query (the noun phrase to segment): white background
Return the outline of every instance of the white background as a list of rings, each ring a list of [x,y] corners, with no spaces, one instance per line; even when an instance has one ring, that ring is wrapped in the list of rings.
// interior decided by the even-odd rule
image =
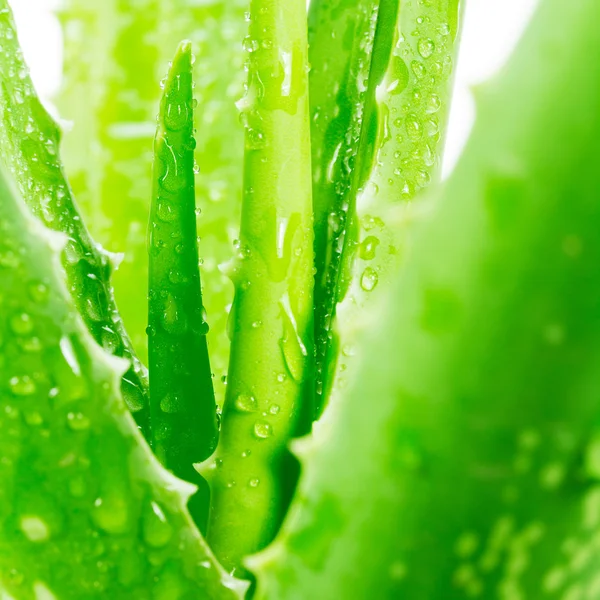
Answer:
[[[470,87],[486,80],[501,68],[513,49],[535,8],[538,0],[466,0],[466,10],[460,53],[456,75],[455,92],[449,130],[444,170],[446,174],[452,169],[468,136],[475,116]],[[51,11],[61,0],[10,0],[18,26],[21,43],[39,93],[48,103],[60,85],[62,65],[62,42],[59,24]],[[101,2],[104,0],[87,0],[91,2]]]

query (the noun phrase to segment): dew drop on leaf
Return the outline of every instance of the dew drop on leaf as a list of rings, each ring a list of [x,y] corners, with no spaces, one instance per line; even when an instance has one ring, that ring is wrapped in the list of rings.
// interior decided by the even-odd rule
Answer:
[[[268,423],[264,421],[257,421],[254,426],[254,433],[257,438],[262,439],[266,439],[270,438],[273,434],[273,430],[272,426]]]
[[[48,526],[44,520],[38,516],[30,515],[22,516],[19,523],[21,530],[30,542],[39,543],[47,541],[50,537],[50,531]]]
[[[90,425],[90,419],[80,412],[70,412],[67,416],[67,422],[68,426],[71,430],[76,432],[83,431],[87,430]]]
[[[377,247],[380,242],[378,238],[374,236],[369,236],[361,243],[360,250],[360,258],[364,260],[371,260],[375,259]]]
[[[10,388],[14,396],[29,396],[35,393],[36,389],[35,383],[30,376],[26,375],[22,376],[15,376],[11,378],[9,382]]]
[[[373,291],[377,285],[379,278],[377,273],[372,267],[367,267],[364,271],[361,278],[361,286],[364,291],[369,292]]]
[[[163,510],[154,500],[146,509],[143,516],[143,521],[142,525],[143,537],[146,544],[154,548],[160,548],[165,546],[170,540],[173,534],[172,528]]]
[[[426,59],[432,56],[433,52],[434,54],[435,45],[432,39],[426,38],[421,38],[418,43],[418,51],[421,56]]]
[[[412,70],[414,74],[417,79],[423,79],[427,73],[427,70],[425,66],[420,62],[415,60],[416,61],[412,61],[411,66]]]
[[[121,389],[125,403],[131,412],[136,412],[144,408],[145,404],[143,393],[139,387],[128,379],[124,378],[122,380]]]
[[[99,528],[110,534],[121,534],[126,532],[129,527],[129,517],[128,504],[125,498],[114,495],[103,498],[97,498],[92,509],[92,520]]]
[[[397,95],[403,92],[409,83],[410,77],[409,71],[405,61],[400,56],[393,56],[391,60],[390,68],[390,82],[387,87],[387,91],[393,95]]]
[[[19,313],[11,318],[10,323],[11,328],[13,332],[17,335],[26,335],[32,332],[34,325],[32,320],[30,316],[26,313]]]
[[[237,396],[235,402],[235,406],[240,412],[244,412],[248,413],[251,412],[255,412],[258,408],[258,404],[255,397],[251,395],[247,394],[241,394]]]

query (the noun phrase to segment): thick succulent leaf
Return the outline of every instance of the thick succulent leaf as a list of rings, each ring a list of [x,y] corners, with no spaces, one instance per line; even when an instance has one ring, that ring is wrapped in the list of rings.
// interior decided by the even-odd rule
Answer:
[[[3,165],[0,171],[0,306],[1,310],[0,401],[0,580],[10,595],[19,599],[59,598],[78,600],[85,598],[242,598],[245,586],[224,574],[190,519],[185,507],[191,488],[162,469],[140,435],[119,393],[119,381],[127,362],[108,355],[94,343],[72,305],[63,282],[59,259],[64,237],[46,230],[26,212],[25,204],[9,182]]]
[[[70,187],[64,175],[59,154],[60,130],[38,99],[33,86],[17,40],[13,19],[6,0],[0,0],[0,39],[2,46],[0,57],[0,156],[5,160],[16,179],[20,191],[32,212],[48,227],[67,235],[68,241],[63,258],[64,267],[67,273],[69,289],[86,325],[98,343],[111,353],[128,359],[132,364],[123,378],[122,389],[126,400],[144,434],[148,436],[149,416],[147,393],[147,373],[135,355],[115,304],[110,278],[113,268],[110,256],[92,240],[82,220]]]
[[[238,255],[231,268],[236,292],[230,327],[232,335],[232,351],[219,445],[214,456],[203,468],[211,488],[211,507],[207,539],[225,567],[242,571],[242,557],[265,546],[273,537],[288,503],[297,472],[287,449],[288,440],[299,430],[310,427],[312,379],[313,332],[313,251],[306,8],[304,0],[253,0],[251,7],[250,34],[245,43],[250,51],[248,92],[243,107],[246,126],[245,189]]]
[[[398,261],[401,232],[385,224],[385,215],[392,204],[413,199],[437,177],[449,104],[453,60],[456,49],[459,0],[441,0],[434,2],[384,0],[380,2],[321,0],[312,9],[312,50],[316,67],[311,75],[314,191],[317,277],[315,292],[315,333],[317,353],[317,417],[322,411],[334,383],[342,383],[353,335],[349,330],[360,318],[365,306],[370,304],[373,291]],[[345,300],[336,323],[337,302]],[[344,356],[338,362],[340,347]]]
[[[159,460],[177,476],[199,486],[188,507],[196,522],[204,529],[208,513],[208,486],[195,469],[194,464],[207,459],[216,447],[218,432],[216,408],[206,336],[208,328],[204,316],[199,272],[195,209],[192,68],[191,42],[187,41],[180,44],[166,80],[155,144],[154,185],[149,234],[149,365],[152,433],[152,447]]]
[[[320,414],[330,381],[327,365],[335,362],[335,349],[330,348],[333,342],[332,323],[338,298],[338,283],[343,252],[350,223],[350,200],[360,143],[363,118],[368,95],[368,85],[378,14],[379,0],[316,0],[311,2],[309,14],[309,34],[311,129],[316,276],[315,285],[316,410],[315,417]]]
[[[298,496],[277,542],[252,563],[258,578],[258,598],[422,598],[448,600],[462,598],[597,598],[599,593],[600,457],[598,437],[600,340],[600,205],[598,201],[600,150],[600,82],[598,78],[600,5],[594,0],[582,0],[576,10],[567,10],[561,0],[545,0],[505,72],[478,92],[478,120],[465,154],[438,201],[428,206],[422,223],[415,229],[408,258],[378,309],[360,349],[360,366],[344,399],[332,406],[313,440],[297,447],[304,469]]]
[[[217,267],[231,257],[233,241],[238,232],[241,208],[243,132],[235,102],[241,98],[244,77],[242,41],[247,28],[244,18],[248,0],[217,0],[209,2],[190,2],[186,0],[103,0],[99,2],[84,0],[66,0],[60,14],[66,39],[65,80],[59,104],[63,116],[74,122],[72,131],[65,136],[65,162],[85,217],[94,236],[112,251],[125,253],[125,259],[114,279],[115,291],[125,324],[141,357],[146,355],[146,321],[145,312],[147,281],[146,233],[151,192],[152,143],[161,91],[157,82],[163,77],[173,49],[182,38],[191,39],[197,58],[194,67],[198,105],[196,121],[198,143],[196,157],[202,171],[197,180],[197,194],[203,211],[198,220],[198,232],[211,254],[203,257],[205,306],[211,325],[208,336],[218,397],[223,395],[229,348],[226,331],[227,311],[233,296],[231,282]]]

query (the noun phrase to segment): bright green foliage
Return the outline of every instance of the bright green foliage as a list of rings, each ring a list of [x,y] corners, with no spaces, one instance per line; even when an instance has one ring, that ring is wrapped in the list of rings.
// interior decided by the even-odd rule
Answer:
[[[100,2],[68,0],[62,9],[61,17],[64,27],[66,44],[64,97],[70,100],[61,107],[61,116],[74,122],[74,130],[65,136],[64,155],[70,179],[92,233],[108,250],[124,253],[124,258],[114,279],[116,297],[127,328],[142,360],[146,357],[146,313],[141,309],[146,303],[147,273],[146,235],[152,176],[152,141],[156,126],[155,120],[160,98],[160,90],[156,83],[170,57],[160,51],[161,38],[158,34],[160,16],[158,0],[142,0],[134,4],[126,0],[104,0]],[[176,42],[164,48],[170,53]]]
[[[304,470],[299,492],[278,542],[253,562],[259,583],[257,598],[419,598],[436,599],[597,598],[599,594],[600,457],[597,424],[600,384],[596,367],[600,358],[600,236],[600,172],[600,86],[597,76],[600,59],[600,5],[594,0],[582,0],[576,10],[567,10],[561,0],[545,0],[510,64],[498,79],[478,90],[478,120],[462,161],[441,195],[411,236],[410,254],[379,309],[377,320],[356,350],[362,359],[352,386],[327,415],[314,440],[298,446]]]
[[[198,220],[198,231],[210,253],[203,254],[205,305],[211,326],[208,336],[218,398],[223,395],[229,348],[226,331],[227,309],[233,298],[231,282],[217,267],[231,257],[233,241],[238,232],[242,191],[243,129],[234,103],[241,98],[244,75],[242,42],[247,26],[243,18],[248,0],[217,0],[209,2],[190,2],[186,0],[101,0],[66,0],[61,15],[66,38],[65,83],[59,104],[63,116],[74,121],[73,131],[65,137],[65,161],[74,188],[93,234],[109,249],[125,253],[125,259],[114,279],[116,295],[124,320],[141,357],[146,355],[146,314],[139,308],[146,303],[147,275],[146,233],[151,185],[152,143],[161,91],[157,83],[163,76],[173,48],[181,39],[190,38],[197,57],[194,70],[199,108],[196,113],[197,140],[196,159],[202,170],[197,182],[197,194],[203,211]]]
[[[208,486],[192,465],[208,458],[216,447],[218,433],[216,408],[206,336],[208,328],[203,313],[198,256],[195,209],[192,68],[191,42],[184,42],[179,47],[166,81],[155,145],[154,187],[149,230],[149,366],[151,401],[152,447],[159,460],[177,476],[198,485],[199,490],[189,508],[197,523],[204,527],[208,511]]]
[[[69,289],[83,320],[96,341],[110,353],[127,358],[133,364],[123,377],[122,388],[125,399],[143,432],[148,435],[147,373],[135,355],[116,308],[110,281],[114,259],[93,241],[81,219],[69,185],[65,178],[59,156],[60,131],[37,97],[19,47],[12,17],[6,0],[0,0],[0,38],[2,49],[0,56],[0,78],[2,85],[2,94],[0,98],[0,155],[12,171],[21,192],[31,211],[49,228],[67,234],[68,240],[62,260],[67,273]]]
[[[310,80],[311,128],[316,276],[315,295],[316,399],[315,418],[321,413],[331,380],[325,366],[335,366],[337,347],[332,326],[341,283],[342,256],[354,211],[354,201],[350,207],[355,170],[359,149],[369,76],[378,15],[378,0],[316,0],[311,3],[309,17],[309,46],[311,65]]]
[[[307,26],[304,0],[252,0],[250,32],[244,43],[249,53],[249,78],[247,94],[242,107],[246,129],[245,188],[240,236],[236,259],[230,269],[236,291],[230,322],[232,349],[220,441],[216,454],[203,468],[211,487],[211,511],[208,530],[209,542],[226,569],[241,570],[244,556],[261,548],[271,540],[282,518],[294,480],[294,468],[286,448],[290,437],[310,423],[311,360],[313,353],[312,330],[313,245],[307,59]]]
[[[1,166],[0,171],[0,338],[2,342],[0,369],[0,582],[10,595],[18,600],[49,599],[80,600],[85,598],[224,599],[242,598],[245,586],[223,573],[192,523],[184,506],[192,489],[160,468],[135,426],[119,393],[119,381],[128,363],[111,357],[96,345],[86,331],[63,286],[59,258],[64,238],[49,232],[33,219]]]
[[[444,130],[448,113],[459,6],[459,0],[440,0],[435,2],[407,1],[388,0],[378,3],[365,0],[321,0],[314,4],[311,15],[313,64],[317,65],[311,75],[313,134],[313,158],[317,271],[315,295],[315,330],[317,353],[317,417],[326,402],[331,388],[348,366],[347,355],[338,364],[338,353],[351,354],[352,332],[374,290],[398,262],[401,234],[385,224],[386,213],[394,202],[410,201],[438,177]],[[346,299],[336,326],[336,303]]]

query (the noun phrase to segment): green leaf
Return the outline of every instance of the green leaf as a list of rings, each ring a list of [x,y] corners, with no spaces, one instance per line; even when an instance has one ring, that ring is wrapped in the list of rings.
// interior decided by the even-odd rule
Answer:
[[[146,304],[147,274],[146,234],[151,188],[152,142],[156,126],[156,113],[161,94],[158,82],[163,76],[173,48],[184,38],[191,39],[197,58],[193,69],[199,106],[195,116],[199,139],[195,158],[203,171],[197,179],[197,199],[203,211],[198,220],[198,232],[203,241],[201,248],[211,248],[203,258],[205,307],[212,327],[208,335],[217,399],[224,395],[229,349],[226,308],[233,298],[231,282],[217,267],[231,257],[233,241],[238,232],[241,206],[243,161],[243,131],[235,104],[242,96],[244,75],[242,41],[247,27],[244,18],[248,0],[219,0],[191,3],[187,0],[141,0],[134,2],[119,0],[66,0],[60,15],[65,35],[65,81],[59,104],[64,117],[74,122],[73,130],[65,136],[65,162],[74,188],[92,232],[105,247],[125,254],[125,259],[114,279],[115,292],[124,321],[141,358],[146,356],[146,316],[141,307]]]
[[[67,273],[69,289],[86,325],[96,341],[112,354],[126,358],[132,363],[123,379],[122,390],[127,403],[144,434],[148,436],[149,414],[147,391],[147,372],[136,357],[116,307],[110,279],[115,259],[94,242],[82,221],[69,184],[65,177],[59,155],[60,130],[38,99],[19,46],[12,16],[6,0],[0,0],[0,38],[3,50],[0,56],[0,155],[15,176],[20,191],[32,212],[49,228],[66,234],[68,240],[63,256],[63,264]]]
[[[229,269],[237,290],[230,320],[232,349],[221,435],[215,456],[201,470],[211,486],[211,509],[207,538],[226,569],[243,573],[242,557],[267,545],[278,528],[295,481],[295,468],[286,446],[293,434],[310,427],[310,397],[313,348],[312,331],[313,246],[308,89],[306,8],[304,0],[252,0],[250,32],[244,43],[249,52],[249,83],[242,110],[246,125],[245,188],[240,236],[236,259]]]
[[[600,335],[599,229],[600,89],[596,75],[600,62],[599,3],[583,0],[574,11],[559,0],[545,0],[506,70],[495,80],[478,90],[478,119],[463,158],[437,202],[429,206],[412,237],[409,256],[377,311],[359,350],[361,365],[344,399],[327,414],[315,440],[297,447],[304,467],[298,496],[278,542],[252,563],[258,578],[258,598],[421,598],[449,600],[472,597],[509,599],[597,597],[598,593],[598,536],[600,500],[598,434]]]
[[[2,164],[0,168],[0,295],[2,352],[0,366],[0,581],[11,597],[27,600],[43,598],[145,598],[168,599],[177,598],[241,599],[246,585],[224,574],[190,519],[185,506],[192,488],[161,469],[136,428],[119,393],[119,384],[126,362],[110,356],[93,342],[71,303],[63,283],[59,257],[66,238],[50,232],[31,217]]]
[[[343,252],[347,237],[356,232],[349,231],[355,204],[350,205],[354,184],[358,151],[366,153],[368,149],[359,147],[367,94],[364,83],[369,81],[378,14],[378,0],[316,0],[311,2],[309,16],[309,56],[312,67],[310,73],[311,133],[316,273],[315,280],[315,299],[316,397],[315,418],[320,415],[331,384],[330,369],[335,367],[337,349],[332,328],[338,296],[343,295],[338,289]]]
[[[433,2],[386,0],[379,2],[363,0],[321,0],[312,7],[312,64],[316,65],[311,74],[313,158],[317,271],[315,295],[315,334],[317,353],[317,418],[324,407],[333,387],[342,385],[354,334],[351,330],[361,319],[364,308],[370,304],[373,291],[398,262],[402,234],[385,224],[386,213],[394,203],[410,201],[439,177],[439,165],[448,111],[460,0],[444,0]]]
[[[204,318],[198,259],[195,207],[192,69],[191,42],[183,42],[179,47],[166,80],[155,144],[154,187],[150,221],[149,258],[149,364],[151,403],[152,447],[161,462],[178,477],[197,485],[199,489],[190,506],[190,512],[200,526],[205,527],[208,511],[208,486],[192,465],[208,458],[215,449],[218,436],[216,408],[206,336],[208,326]]]

